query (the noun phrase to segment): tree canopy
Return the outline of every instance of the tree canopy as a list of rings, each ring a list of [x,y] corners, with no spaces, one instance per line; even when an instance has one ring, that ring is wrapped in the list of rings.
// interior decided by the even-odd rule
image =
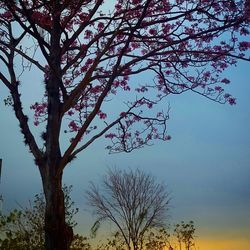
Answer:
[[[157,107],[167,95],[180,94],[189,90],[221,103],[235,104],[235,98],[224,91],[224,85],[231,82],[222,73],[228,66],[236,64],[238,59],[249,60],[245,53],[250,48],[250,43],[241,37],[249,34],[249,3],[245,1],[201,1],[137,0],[109,2],[101,0],[57,1],[25,1],[1,1],[1,60],[6,69],[1,70],[0,79],[13,95],[14,106],[22,125],[25,138],[35,155],[41,156],[36,144],[29,131],[26,120],[20,109],[20,98],[14,90],[18,88],[21,79],[19,73],[33,65],[44,74],[45,90],[42,99],[31,105],[35,118],[34,122],[36,126],[48,120],[47,113],[50,105],[48,81],[52,75],[57,77],[59,81],[55,93],[60,104],[57,111],[60,119],[64,117],[69,121],[65,132],[76,132],[63,156],[63,162],[67,162],[90,144],[103,135],[112,141],[107,148],[112,152],[129,151],[147,144],[156,139],[169,140],[166,125],[169,113]],[[124,106],[114,114],[104,102],[114,99],[121,91],[130,92]],[[22,65],[18,70],[10,67],[18,60],[22,60]],[[143,80],[134,78],[135,75],[147,75]],[[95,122],[97,117],[104,123]]]

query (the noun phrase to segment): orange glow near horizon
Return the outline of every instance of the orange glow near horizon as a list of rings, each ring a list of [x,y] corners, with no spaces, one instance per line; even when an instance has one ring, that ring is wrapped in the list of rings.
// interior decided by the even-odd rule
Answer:
[[[238,239],[240,238],[232,239],[221,239],[223,240],[217,239],[211,239],[201,238],[196,240],[196,249],[199,250],[249,250],[250,248],[250,238],[249,240],[245,239]]]

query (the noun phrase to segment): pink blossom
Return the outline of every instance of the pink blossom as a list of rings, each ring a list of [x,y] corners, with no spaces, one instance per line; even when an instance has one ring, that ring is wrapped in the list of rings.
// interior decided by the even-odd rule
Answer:
[[[88,18],[88,13],[84,12],[80,12],[82,13],[78,13],[80,14],[78,15],[80,20],[82,21],[86,21]]]
[[[140,3],[142,1],[140,0],[132,0],[132,4],[134,4],[135,5]]]
[[[226,78],[222,79],[221,82],[225,84],[229,84],[230,82],[230,80]]]
[[[168,136],[165,136],[164,140],[169,141],[167,140],[171,140],[171,136],[170,135],[166,135]]]
[[[35,120],[34,123],[35,126],[38,126],[39,124],[38,120]]]
[[[229,104],[231,105],[235,105],[236,103],[236,99],[231,97],[228,99]]]
[[[86,62],[86,65],[91,65],[92,64],[94,60],[90,58],[88,58]]]
[[[126,112],[121,112],[120,115],[120,117],[125,117],[126,116]]]
[[[244,27],[240,29],[240,34],[243,35],[249,35],[250,34],[248,29],[247,29]]]
[[[140,47],[139,43],[132,42],[131,45],[132,49],[135,49]]]
[[[148,103],[147,106],[150,110],[153,106],[153,103]]]
[[[116,10],[121,10],[122,6],[121,4],[116,4],[115,6]]]
[[[100,22],[99,22],[97,26],[98,30],[98,31],[102,31],[104,28],[104,23]]]
[[[250,49],[250,42],[244,41],[239,43],[239,47],[240,51],[245,51],[249,49]]]
[[[69,112],[68,110],[68,115],[71,116],[75,113],[71,110]]]
[[[0,14],[0,16],[4,18],[5,19],[9,20],[12,19],[13,16],[11,12],[9,11],[5,11],[4,13]]]
[[[108,114],[102,113],[104,112],[99,111],[98,115],[100,119],[106,119],[107,115]]]
[[[215,86],[215,90],[220,92],[223,91],[222,87],[218,86]]]
[[[32,19],[42,27],[45,28],[47,28],[51,26],[51,17],[49,15],[36,11],[35,10],[32,14]]]
[[[150,29],[149,30],[149,34],[151,35],[155,35],[153,36],[157,35],[157,30],[152,28]]]
[[[70,129],[75,132],[79,130],[79,128],[75,121],[71,121],[68,126],[69,126]]]
[[[162,30],[164,34],[168,34],[170,32],[171,26],[170,24],[165,24],[164,26],[163,24],[163,29]]]
[[[93,34],[94,33],[90,30],[86,30],[85,33],[85,37],[83,38],[87,39],[90,39]]]
[[[108,133],[110,134],[105,134],[105,138],[110,138],[111,139],[117,136],[113,133]]]

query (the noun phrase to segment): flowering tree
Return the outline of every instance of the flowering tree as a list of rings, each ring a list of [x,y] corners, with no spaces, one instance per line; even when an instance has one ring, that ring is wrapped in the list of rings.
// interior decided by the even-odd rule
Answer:
[[[164,98],[170,95],[191,91],[221,103],[235,104],[235,98],[224,92],[223,86],[231,82],[221,74],[229,65],[235,65],[238,59],[250,60],[245,54],[250,47],[250,42],[245,41],[242,37],[249,34],[250,9],[248,0],[187,0],[118,0],[114,1],[94,0],[1,0],[0,23],[0,58],[1,62],[0,77],[1,84],[9,90],[10,96],[4,101],[12,106],[19,123],[25,141],[34,157],[41,174],[46,201],[45,229],[46,249],[67,249],[72,239],[72,228],[65,223],[64,201],[61,182],[64,168],[73,158],[96,140],[103,136],[110,139],[109,152],[127,152],[151,143],[155,139],[166,140],[170,139],[166,129],[166,123],[168,119],[168,110],[156,109],[163,104]],[[23,102],[20,84],[32,84],[23,76],[30,70],[40,75],[44,80],[45,89],[41,94],[41,100],[31,104],[31,108],[34,112],[34,125],[43,128],[42,142],[32,134],[31,125],[23,107]],[[64,130],[73,134],[65,151],[60,146],[60,140]],[[120,100],[124,101],[114,109],[109,106],[111,100],[115,104]],[[64,129],[65,121],[69,121],[68,129]],[[147,76],[140,81],[137,75]]]

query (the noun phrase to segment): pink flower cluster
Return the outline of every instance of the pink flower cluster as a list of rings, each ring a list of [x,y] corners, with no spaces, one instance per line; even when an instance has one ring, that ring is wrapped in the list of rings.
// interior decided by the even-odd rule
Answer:
[[[34,125],[37,126],[41,123],[40,122],[44,121],[45,119],[45,117],[47,113],[47,104],[46,102],[40,103],[37,102],[29,107],[31,108],[29,109],[34,110],[35,114],[34,112]]]

